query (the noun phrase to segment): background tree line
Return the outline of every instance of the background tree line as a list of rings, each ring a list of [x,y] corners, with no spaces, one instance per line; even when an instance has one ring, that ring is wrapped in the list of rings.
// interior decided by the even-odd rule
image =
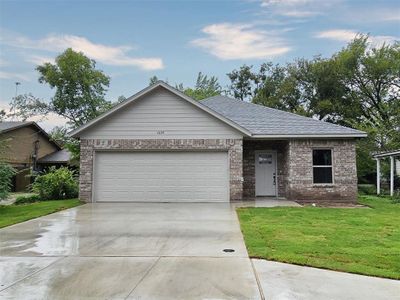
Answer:
[[[266,62],[256,69],[248,65],[244,65],[227,74],[230,84],[223,88],[216,77],[199,73],[193,86],[187,88],[182,84],[175,84],[176,88],[194,99],[199,100],[220,94],[229,95],[237,99],[271,107],[368,132],[368,138],[360,140],[357,145],[358,167],[358,175],[361,182],[371,180],[374,173],[374,162],[371,157],[372,152],[400,148],[400,43],[388,44],[372,48],[367,36],[360,35],[339,51],[327,58],[316,56],[311,59],[300,58],[283,65]],[[43,115],[55,113],[64,117],[68,120],[66,128],[54,128],[53,137],[64,144],[79,159],[79,143],[67,137],[66,132],[82,125],[125,99],[122,95],[113,103],[104,99],[111,79],[100,70],[96,69],[96,63],[83,54],[69,49],[56,58],[55,64],[47,63],[36,68],[39,73],[39,83],[47,84],[56,92],[48,102],[29,95],[19,95],[12,103],[15,114],[23,120],[35,115]],[[155,76],[149,79],[151,85],[159,79]]]

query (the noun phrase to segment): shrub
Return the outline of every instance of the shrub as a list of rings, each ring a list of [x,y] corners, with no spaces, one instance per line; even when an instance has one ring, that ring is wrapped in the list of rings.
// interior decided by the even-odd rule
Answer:
[[[396,190],[395,189],[394,194],[392,197],[392,202],[396,204],[400,204],[400,190]]]
[[[12,177],[16,174],[16,170],[8,164],[2,163],[0,163],[0,199],[5,199],[7,198],[12,187]]]
[[[45,174],[37,176],[32,186],[32,191],[38,194],[42,200],[47,200],[54,199],[52,200],[75,198],[78,196],[78,184],[76,179],[75,172],[65,167],[62,167],[58,169],[52,166]]]
[[[376,189],[375,185],[371,184],[359,184],[358,187],[358,191],[360,195],[375,195],[376,193]]]
[[[26,195],[18,196],[14,204],[18,205],[28,203],[32,203],[37,202],[41,200],[40,196],[35,194],[30,194],[32,195]]]

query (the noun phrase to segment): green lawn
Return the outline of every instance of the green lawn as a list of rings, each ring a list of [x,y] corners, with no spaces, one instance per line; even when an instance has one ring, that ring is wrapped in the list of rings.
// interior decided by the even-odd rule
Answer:
[[[329,208],[309,207],[241,208],[237,210],[249,255],[252,257],[348,272],[396,279],[400,279],[400,204],[394,204],[389,199],[372,196],[361,196],[359,202],[372,208]]]
[[[68,200],[55,200],[39,202],[21,205],[16,205],[0,206],[0,228],[25,221],[45,215],[69,208],[83,204],[77,199],[72,199]]]

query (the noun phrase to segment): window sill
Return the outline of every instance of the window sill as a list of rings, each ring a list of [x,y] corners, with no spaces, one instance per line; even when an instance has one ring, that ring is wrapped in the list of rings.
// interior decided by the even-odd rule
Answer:
[[[315,188],[324,188],[335,187],[336,185],[332,183],[326,184],[328,183],[314,183],[313,186]]]

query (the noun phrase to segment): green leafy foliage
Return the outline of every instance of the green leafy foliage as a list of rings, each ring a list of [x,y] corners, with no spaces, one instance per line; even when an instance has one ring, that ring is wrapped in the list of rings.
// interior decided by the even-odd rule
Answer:
[[[182,83],[175,87],[188,96],[196,100],[201,100],[210,97],[222,94],[222,89],[219,83],[217,78],[213,76],[209,77],[199,72],[196,82],[193,88],[185,88]]]
[[[80,154],[80,141],[69,136],[68,135],[68,129],[65,127],[56,126],[50,133],[50,137],[58,143],[64,148],[68,150],[71,154],[71,159],[70,164],[75,166],[79,166]]]
[[[8,164],[4,163],[0,163],[0,199],[6,199],[8,196],[11,190],[12,186],[12,179],[15,174],[16,174],[16,170]]]
[[[80,52],[76,52],[71,49],[67,49],[66,51],[57,57],[55,64],[47,63],[36,68],[40,75],[39,82],[48,84],[53,89],[55,89],[55,94],[49,102],[43,101],[31,95],[19,95],[12,104],[13,108],[17,115],[23,119],[38,115],[46,115],[50,113],[55,113],[67,119],[70,127],[75,128],[83,125],[111,107],[111,103],[103,99],[110,80],[102,71],[96,69],[96,65],[95,61],[90,59]]]
[[[49,133],[49,135],[52,140],[56,142],[61,146],[64,146],[68,141],[68,130],[66,127],[60,126],[55,126]]]
[[[376,195],[376,188],[374,184],[358,184],[358,193],[361,195]]]
[[[149,80],[149,85],[153,85],[154,84],[158,81],[159,81],[158,77],[156,76],[152,76]]]
[[[25,195],[19,196],[17,197],[15,202],[14,203],[15,205],[19,205],[28,203],[32,203],[41,201],[41,200],[40,196],[35,194],[30,194],[32,195]]]
[[[262,64],[258,72],[253,72],[252,69],[253,66],[243,65],[237,71],[236,69],[231,72],[227,74],[231,82],[229,89],[230,94],[236,98],[242,100],[250,100],[257,95],[262,85],[266,79],[266,75],[267,70],[271,68],[272,64],[268,63],[266,64]]]
[[[78,185],[76,177],[75,172],[65,167],[58,168],[52,167],[45,174],[37,176],[32,186],[32,191],[38,194],[42,200],[55,199],[55,200],[62,199],[67,199],[74,198],[78,196]]]
[[[0,112],[0,122],[5,120],[7,116],[7,115],[4,109],[1,109]]]
[[[231,81],[230,92],[237,99],[248,100],[254,103],[284,110],[368,132],[368,138],[360,140],[357,147],[357,158],[358,176],[360,182],[370,182],[375,173],[375,163],[370,155],[374,152],[390,150],[400,148],[400,43],[387,44],[377,47],[371,47],[368,36],[360,35],[350,42],[347,46],[328,58],[317,56],[311,59],[298,59],[283,66],[266,63],[261,66],[259,70],[253,71],[251,66],[244,65],[239,70],[235,70],[228,74]]]

